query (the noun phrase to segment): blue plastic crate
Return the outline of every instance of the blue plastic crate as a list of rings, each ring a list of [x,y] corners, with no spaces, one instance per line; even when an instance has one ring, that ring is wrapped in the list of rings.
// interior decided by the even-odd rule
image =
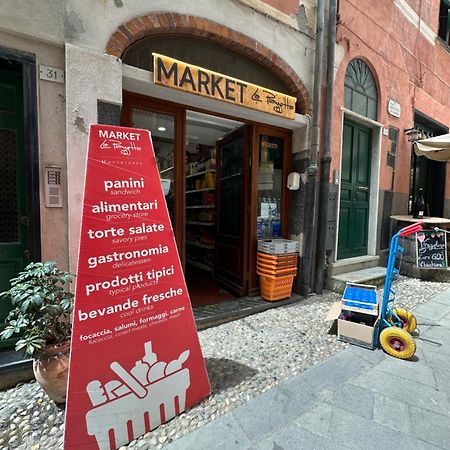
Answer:
[[[373,313],[377,311],[377,305],[376,286],[348,284],[345,289],[342,299],[344,308],[353,308],[361,310],[365,310]]]

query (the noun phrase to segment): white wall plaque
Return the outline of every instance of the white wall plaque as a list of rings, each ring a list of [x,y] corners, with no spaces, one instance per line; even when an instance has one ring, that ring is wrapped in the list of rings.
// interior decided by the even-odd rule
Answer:
[[[401,105],[397,102],[392,99],[389,99],[388,102],[388,113],[392,116],[399,118],[401,114]]]
[[[41,65],[39,65],[40,79],[59,83],[64,83],[65,76],[63,71],[65,70],[52,67]]]

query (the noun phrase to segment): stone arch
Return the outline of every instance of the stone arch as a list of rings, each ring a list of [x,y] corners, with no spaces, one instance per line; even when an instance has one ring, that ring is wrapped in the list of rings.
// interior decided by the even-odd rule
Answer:
[[[259,42],[243,34],[225,26],[203,18],[175,13],[159,12],[134,18],[124,24],[120,25],[110,38],[106,47],[106,53],[121,58],[124,52],[130,45],[143,38],[156,35],[175,34],[189,35],[210,40],[224,46],[240,52],[262,65],[282,79],[286,86],[297,99],[297,113],[305,114],[311,111],[311,100],[307,90],[300,78],[292,68],[281,58]]]

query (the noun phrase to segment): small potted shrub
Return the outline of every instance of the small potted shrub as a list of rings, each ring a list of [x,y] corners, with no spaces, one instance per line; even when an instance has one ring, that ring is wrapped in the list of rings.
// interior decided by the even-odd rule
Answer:
[[[58,269],[55,261],[49,261],[42,263],[30,263],[17,277],[10,280],[11,288],[7,291],[0,294],[0,296],[10,299],[13,307],[5,321],[7,325],[0,334],[0,338],[7,339],[17,334],[19,338],[15,345],[17,351],[24,350],[26,355],[34,358],[33,368],[36,379],[47,394],[57,403],[65,402],[67,383],[71,329],[71,322],[70,317],[73,307],[73,294],[68,291],[68,287],[73,279],[73,275],[69,273]]]

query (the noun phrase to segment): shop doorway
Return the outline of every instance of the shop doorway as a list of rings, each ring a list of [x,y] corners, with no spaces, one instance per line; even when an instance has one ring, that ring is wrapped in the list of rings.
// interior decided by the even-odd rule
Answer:
[[[289,237],[289,199],[286,182],[290,167],[290,154],[291,132],[271,127],[213,115],[207,112],[190,110],[179,105],[158,101],[126,92],[122,120],[123,125],[151,130],[157,162],[180,255],[192,304],[196,306],[216,303],[238,297],[258,295],[259,289],[256,271],[256,253],[258,237]]]

